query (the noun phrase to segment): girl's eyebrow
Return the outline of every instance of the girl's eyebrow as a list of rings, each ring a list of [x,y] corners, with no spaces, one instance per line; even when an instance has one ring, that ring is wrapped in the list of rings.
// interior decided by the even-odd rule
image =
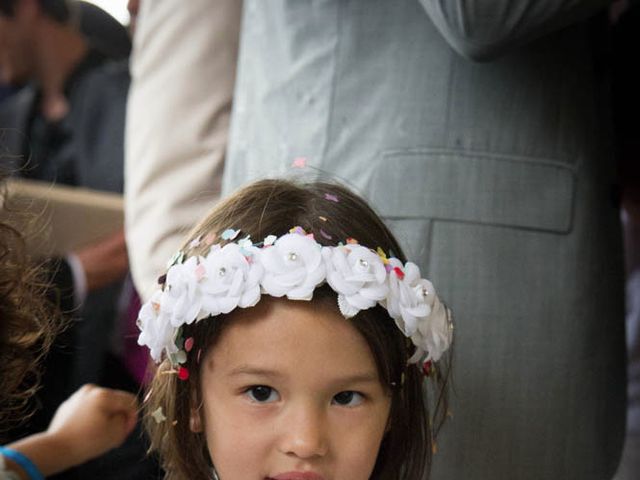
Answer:
[[[244,375],[249,375],[262,376],[274,378],[281,378],[286,376],[279,371],[256,366],[246,365],[240,365],[230,371],[227,375],[229,377]],[[339,384],[366,383],[379,382],[379,378],[377,372],[373,371],[366,371],[364,372],[341,376],[332,379],[332,383]]]
[[[351,384],[374,383],[379,383],[379,375],[375,372],[363,372],[336,378],[332,383],[339,384]]]
[[[228,372],[227,376],[229,377],[241,375],[251,375],[271,377],[277,378],[285,376],[282,373],[275,370],[268,369],[260,367],[248,365],[241,365]]]

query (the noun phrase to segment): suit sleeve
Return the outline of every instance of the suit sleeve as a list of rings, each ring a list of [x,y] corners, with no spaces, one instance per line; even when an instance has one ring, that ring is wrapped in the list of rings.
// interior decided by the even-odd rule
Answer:
[[[467,58],[477,61],[486,61],[494,59],[511,49],[552,32],[584,20],[610,4],[612,0],[419,0],[438,30],[455,51]]]
[[[135,36],[131,67],[132,83],[128,98],[125,140],[125,210],[127,242],[134,281],[143,298],[147,300],[155,286],[157,277],[165,270],[167,261],[179,247],[184,236],[212,206],[218,197],[227,139],[237,57],[241,4],[239,0],[188,0],[144,0]]]

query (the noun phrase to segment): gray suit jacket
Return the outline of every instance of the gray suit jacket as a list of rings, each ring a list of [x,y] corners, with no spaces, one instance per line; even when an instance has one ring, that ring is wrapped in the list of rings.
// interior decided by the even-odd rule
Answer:
[[[583,21],[607,1],[484,1],[374,0],[272,1],[248,0],[245,4],[229,150],[223,182],[223,194],[255,178],[287,173],[294,157],[304,156],[316,170],[345,181],[364,194],[390,224],[412,260],[418,263],[454,311],[456,323],[453,418],[445,428],[435,460],[434,479],[608,479],[617,467],[623,435],[625,394],[623,323],[623,280],[618,212],[610,197],[614,179],[602,67],[596,54],[604,46],[594,22]]]

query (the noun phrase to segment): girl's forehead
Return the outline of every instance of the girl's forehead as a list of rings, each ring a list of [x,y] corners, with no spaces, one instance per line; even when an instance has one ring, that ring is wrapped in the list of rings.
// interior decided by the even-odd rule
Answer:
[[[255,307],[235,311],[230,323],[206,357],[205,372],[209,371],[218,376],[236,376],[258,372],[288,376],[295,374],[314,375],[317,379],[356,376],[378,378],[375,361],[366,340],[351,323],[335,310],[317,302],[304,302],[264,297]]]

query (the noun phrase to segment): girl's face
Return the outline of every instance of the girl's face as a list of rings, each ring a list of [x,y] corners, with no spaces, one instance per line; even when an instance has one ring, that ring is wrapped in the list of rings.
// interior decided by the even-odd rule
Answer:
[[[353,326],[338,313],[320,304],[263,297],[255,308],[234,311],[231,323],[222,334],[216,345],[203,359],[200,378],[203,400],[202,411],[192,413],[191,429],[205,432],[209,452],[221,480],[364,480],[370,477],[387,424],[391,400],[379,378],[372,354],[365,340]]]

